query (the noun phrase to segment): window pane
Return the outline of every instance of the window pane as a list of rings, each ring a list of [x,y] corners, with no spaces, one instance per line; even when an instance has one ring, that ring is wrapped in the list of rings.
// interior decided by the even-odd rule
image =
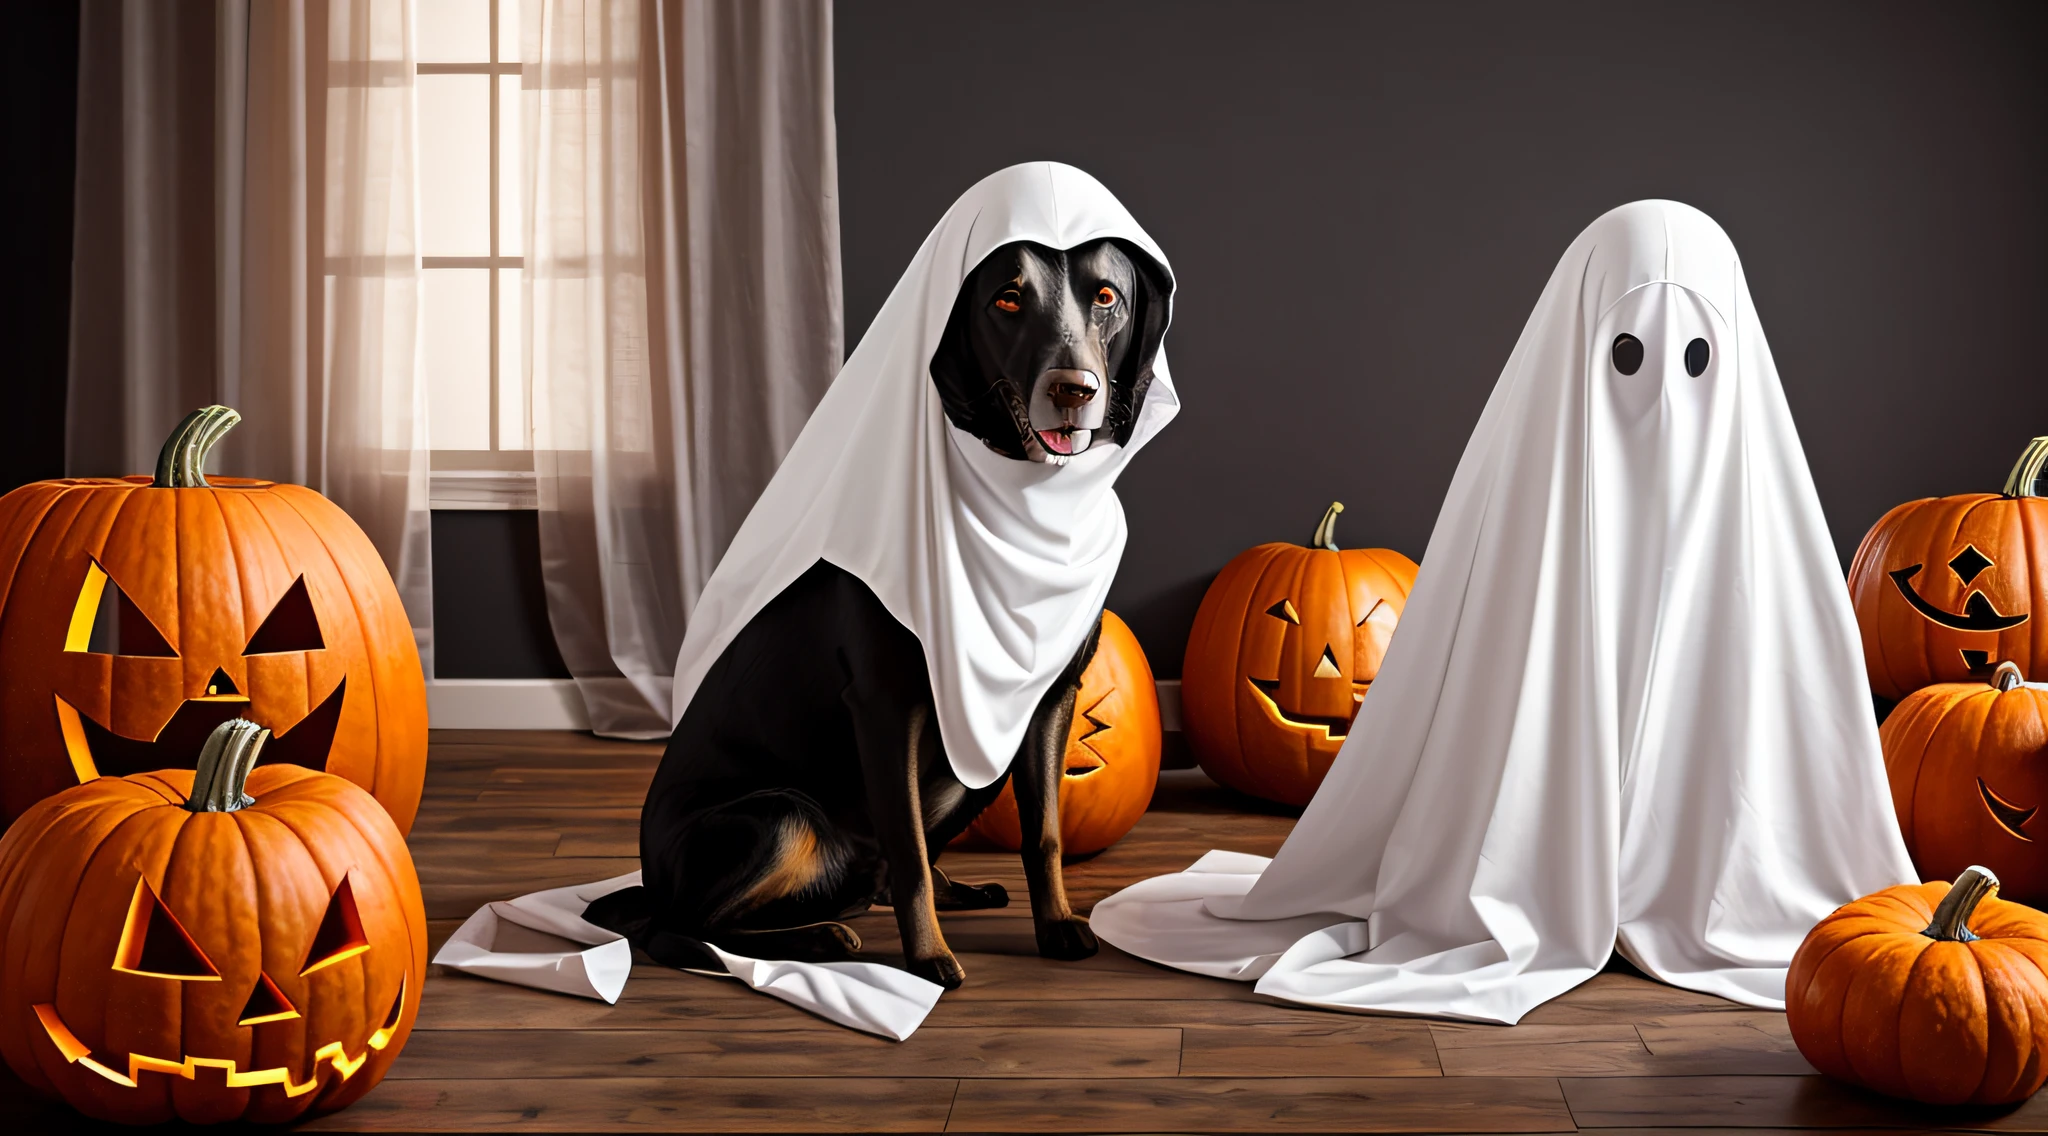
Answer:
[[[498,62],[517,62],[522,59],[521,50],[520,0],[499,0],[499,25]]]
[[[422,62],[489,62],[489,0],[418,0],[417,15],[418,39],[418,60]]]
[[[424,271],[423,360],[429,399],[430,447],[436,450],[489,449],[489,269],[429,269]]]
[[[530,449],[529,408],[522,354],[523,336],[521,269],[500,269],[500,297],[499,352],[500,380],[499,449]]]
[[[481,256],[489,254],[489,75],[423,75],[418,77],[420,144],[420,184],[422,208],[422,253],[428,256]]]
[[[524,225],[521,191],[525,165],[522,159],[523,135],[521,128],[521,79],[517,76],[502,76],[498,78],[500,93],[499,159],[500,163],[500,255],[521,257]]]

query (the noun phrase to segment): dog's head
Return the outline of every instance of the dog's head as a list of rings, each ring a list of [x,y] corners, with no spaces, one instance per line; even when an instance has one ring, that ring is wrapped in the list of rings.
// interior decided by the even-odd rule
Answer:
[[[1061,464],[1094,445],[1128,442],[1153,374],[1153,364],[1167,324],[1169,291],[1164,274],[1146,254],[1120,241],[1105,238],[1062,251],[1025,241],[1002,246],[985,258],[963,283],[930,370],[951,423],[1012,459]]]

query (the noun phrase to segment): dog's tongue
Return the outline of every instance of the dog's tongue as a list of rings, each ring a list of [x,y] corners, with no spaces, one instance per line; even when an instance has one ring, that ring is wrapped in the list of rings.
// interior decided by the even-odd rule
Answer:
[[[1040,430],[1036,432],[1044,445],[1050,452],[1063,455],[1072,455],[1072,436],[1068,432],[1049,430]]]

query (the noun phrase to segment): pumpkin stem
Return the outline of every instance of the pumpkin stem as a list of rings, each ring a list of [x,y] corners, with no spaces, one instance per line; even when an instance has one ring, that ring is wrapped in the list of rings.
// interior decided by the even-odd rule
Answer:
[[[194,411],[187,415],[171,433],[160,452],[152,484],[156,487],[175,488],[208,486],[202,469],[212,447],[242,419],[239,413],[226,406],[212,405]]]
[[[2003,495],[2010,498],[2033,497],[2048,497],[2048,435],[2032,439],[2011,471],[2003,490]]]
[[[198,759],[192,792],[184,807],[193,812],[231,812],[253,805],[256,801],[245,792],[245,784],[271,734],[269,730],[245,719],[235,718],[221,724],[209,735]]]
[[[2007,660],[1999,663],[1990,680],[1992,685],[2001,692],[2008,692],[2024,684],[2024,675],[2014,661]]]
[[[1333,501],[1324,514],[1309,543],[1309,547],[1326,549],[1334,552],[1340,550],[1335,541],[1334,527],[1337,516],[1344,511],[1344,506],[1341,502]]]
[[[1922,933],[1928,937],[1940,941],[1976,941],[1979,937],[1968,929],[1967,922],[1981,902],[1996,892],[2000,883],[1990,869],[1972,865],[1960,875],[1934,912],[1931,923]]]

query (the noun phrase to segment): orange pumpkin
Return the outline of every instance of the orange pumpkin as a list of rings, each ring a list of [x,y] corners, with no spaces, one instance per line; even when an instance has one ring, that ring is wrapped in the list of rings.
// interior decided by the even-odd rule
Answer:
[[[2004,882],[2006,892],[2022,902],[2048,903],[2048,851],[2035,839],[2048,833],[2048,821],[2035,818],[2048,800],[2048,684],[2024,683],[2021,671],[2010,661],[2000,663],[1990,681],[1933,685],[1910,694],[1887,718],[1880,732],[1895,808],[1907,847],[1923,877],[1946,878],[1973,864],[1987,864]]]
[[[1343,504],[1333,502],[1307,547],[1278,542],[1257,546],[1229,561],[1206,592],[1187,644],[1182,681],[1182,730],[1198,762],[1212,778],[1241,792],[1291,805],[1306,804],[1325,776],[1380,665],[1419,568],[1403,554],[1384,549],[1337,549],[1333,527]]]
[[[2048,917],[2026,906],[1993,898],[1999,880],[1986,869],[1971,866],[1951,885],[1940,882],[1895,886],[1842,906],[1810,931],[1793,958],[1787,977],[1786,1000],[1789,1029],[1804,1058],[1824,1073],[1892,1096],[1939,1104],[2002,1104],[2026,1099],[2048,1076]]]
[[[1141,647],[1127,625],[1112,612],[1104,611],[1097,650],[1082,678],[1064,760],[1058,803],[1063,851],[1069,855],[1086,855],[1104,850],[1128,833],[1148,807],[1159,776],[1162,738],[1156,684]],[[960,847],[1019,851],[1023,839],[1013,787],[1006,783],[1000,794],[954,843]]]
[[[2028,674],[2048,672],[2048,436],[2034,439],[2011,472],[2002,494],[1971,494],[1919,500],[1892,508],[1866,535],[1854,559],[1849,578],[1873,692],[1894,702],[1926,685],[1985,677],[1995,660],[2012,659]]]
[[[425,973],[426,923],[420,890],[403,838],[378,802],[346,780],[285,763],[252,769],[269,735],[261,727],[235,719],[209,735],[197,769],[100,778],[35,804],[0,840],[0,1053],[23,1082],[94,1117],[129,1123],[279,1121],[347,1105],[376,1085],[402,1049],[416,1016]]]
[[[424,677],[407,616],[376,548],[340,508],[306,487],[239,478],[204,478],[206,450],[240,418],[230,409],[212,406],[188,417],[166,443],[155,477],[56,480],[26,485],[0,498],[0,824],[10,823],[37,800],[93,778],[185,766],[214,726],[234,716],[254,720],[276,732],[269,759],[335,773],[374,793],[404,833],[411,825],[421,792],[428,737]]]

